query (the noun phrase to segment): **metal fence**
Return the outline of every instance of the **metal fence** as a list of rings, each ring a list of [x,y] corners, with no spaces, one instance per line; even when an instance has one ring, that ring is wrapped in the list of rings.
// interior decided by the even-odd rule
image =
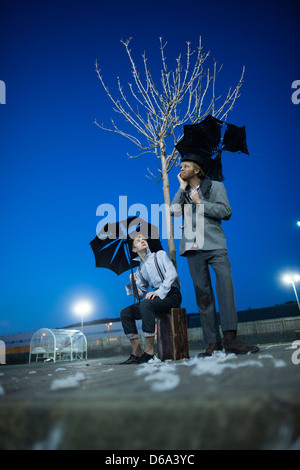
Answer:
[[[238,324],[238,335],[247,335],[268,334],[286,332],[300,330],[300,316],[298,317],[291,317],[275,319],[255,321],[256,322],[242,322]],[[114,335],[103,338],[94,338],[88,339],[88,350],[129,346],[129,341],[125,335],[119,336],[112,336]],[[203,340],[203,332],[201,327],[199,328],[188,328],[188,337],[189,341]],[[143,346],[144,339],[143,335],[139,335]]]

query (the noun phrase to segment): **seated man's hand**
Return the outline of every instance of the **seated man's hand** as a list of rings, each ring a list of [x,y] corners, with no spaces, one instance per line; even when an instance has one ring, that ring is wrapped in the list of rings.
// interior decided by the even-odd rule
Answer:
[[[155,293],[157,292],[148,292],[145,297],[145,299],[153,300],[156,296],[157,297],[159,296]]]

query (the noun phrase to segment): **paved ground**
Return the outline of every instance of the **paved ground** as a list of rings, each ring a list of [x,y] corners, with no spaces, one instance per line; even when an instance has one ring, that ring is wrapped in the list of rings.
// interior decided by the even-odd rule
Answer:
[[[90,449],[119,450],[191,450],[214,449],[300,449],[300,344],[283,344],[263,345],[260,352],[254,355],[241,356],[217,354],[212,358],[198,359],[196,355],[200,351],[191,351],[191,360],[156,362],[144,365],[118,365],[126,357],[115,357],[89,360],[84,362],[0,366],[0,449]]]

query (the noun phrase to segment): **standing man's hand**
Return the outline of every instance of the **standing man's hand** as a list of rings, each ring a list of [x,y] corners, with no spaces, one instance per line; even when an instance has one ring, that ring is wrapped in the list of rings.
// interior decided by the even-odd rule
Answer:
[[[190,197],[195,204],[199,204],[201,203],[201,199],[197,190],[195,188],[195,191],[194,189],[190,195]]]
[[[180,187],[182,190],[186,190],[188,183],[188,181],[184,181],[181,177],[181,173],[180,172],[177,176],[180,186]]]

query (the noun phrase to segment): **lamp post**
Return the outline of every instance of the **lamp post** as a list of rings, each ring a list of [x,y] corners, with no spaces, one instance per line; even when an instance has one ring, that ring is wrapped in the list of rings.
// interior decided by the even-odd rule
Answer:
[[[109,332],[110,326],[113,324],[111,322],[109,323],[104,324],[106,325],[108,330],[107,333],[108,334],[107,338],[107,342],[109,342]]]
[[[295,283],[300,281],[300,275],[296,274],[290,275],[292,274],[288,274],[283,277],[283,281],[288,284],[292,284],[296,298],[298,307],[300,312],[300,305],[298,296],[296,288]]]
[[[88,300],[83,299],[85,300],[80,300],[75,303],[73,307],[74,312],[79,315],[80,315],[81,319],[81,330],[83,333],[83,321],[84,315],[85,315],[89,314],[92,310],[93,307],[91,302]]]

